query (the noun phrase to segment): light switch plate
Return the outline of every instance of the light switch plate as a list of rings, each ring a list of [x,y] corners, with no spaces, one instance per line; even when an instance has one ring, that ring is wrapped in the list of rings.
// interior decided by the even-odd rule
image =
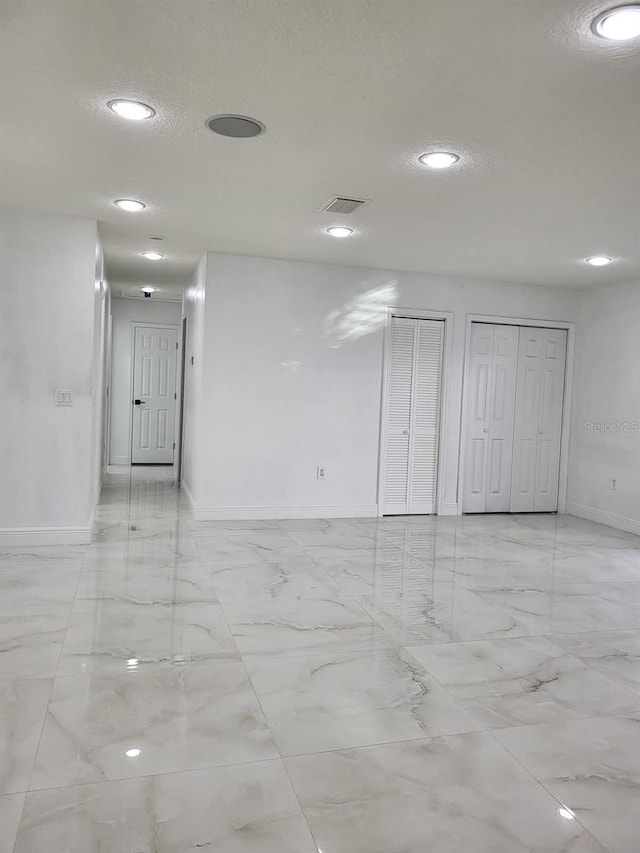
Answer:
[[[70,389],[55,389],[54,396],[54,405],[56,406],[69,407],[73,405],[73,391]]]

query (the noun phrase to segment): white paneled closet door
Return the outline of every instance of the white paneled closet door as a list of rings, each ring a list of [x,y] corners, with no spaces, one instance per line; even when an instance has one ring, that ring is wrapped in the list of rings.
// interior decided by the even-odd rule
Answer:
[[[463,512],[473,513],[490,512],[509,512],[510,505],[511,472],[519,328],[515,326],[479,323],[472,323],[466,398],[467,437],[466,441],[463,500]]]
[[[444,321],[392,317],[391,328],[390,359],[387,389],[382,510],[384,514],[429,514],[435,511],[437,472],[438,439],[442,374]]]
[[[520,331],[514,438],[514,447],[510,510],[514,512],[555,512],[558,505],[558,488],[564,391],[567,330],[523,327]]]

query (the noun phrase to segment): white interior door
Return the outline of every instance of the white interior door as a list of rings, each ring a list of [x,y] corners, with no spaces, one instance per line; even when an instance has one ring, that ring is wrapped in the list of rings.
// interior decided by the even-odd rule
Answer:
[[[439,427],[444,329],[444,322],[394,317],[391,324],[390,358],[387,389],[382,510],[384,514],[428,514],[435,512],[437,474],[438,434]]]
[[[136,326],[134,336],[132,459],[132,464],[172,464],[174,459],[174,440],[177,345],[178,331],[174,329]]]
[[[539,328],[522,328],[520,335],[514,434],[514,452],[510,508],[512,512],[557,511],[558,491],[567,335],[566,330]]]
[[[515,326],[479,323],[472,323],[465,409],[467,421],[463,501],[463,512],[508,512],[510,507],[510,493],[519,328]]]

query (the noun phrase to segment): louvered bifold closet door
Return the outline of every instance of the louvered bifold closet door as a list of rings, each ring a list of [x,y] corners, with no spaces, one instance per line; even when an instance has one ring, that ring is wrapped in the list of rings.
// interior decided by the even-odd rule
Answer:
[[[386,410],[383,501],[383,514],[424,514],[434,512],[437,470],[438,431],[442,370],[443,322],[393,317],[391,325],[391,341]]]
[[[412,426],[410,430],[409,513],[428,514],[435,512],[436,481],[442,368],[443,332],[444,323],[439,321],[418,320],[414,366],[414,378],[412,416]]]
[[[384,489],[383,510],[384,514],[407,514],[409,505],[409,452],[412,402],[414,356],[416,333],[416,320],[401,318],[392,318],[391,329],[391,348],[388,385]]]

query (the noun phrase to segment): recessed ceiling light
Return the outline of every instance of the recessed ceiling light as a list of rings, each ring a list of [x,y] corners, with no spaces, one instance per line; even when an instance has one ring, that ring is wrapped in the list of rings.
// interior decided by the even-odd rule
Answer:
[[[147,206],[142,202],[137,200],[131,199],[118,199],[114,201],[115,205],[121,209],[130,212],[137,212],[142,210]]]
[[[605,266],[611,264],[613,259],[607,256],[592,256],[585,259],[586,263],[597,267],[601,266]]]
[[[135,121],[141,121],[153,117],[156,111],[151,107],[143,103],[131,100],[123,99],[116,99],[107,103],[108,108],[124,119]]]
[[[205,123],[209,130],[224,136],[236,138],[249,138],[258,136],[264,133],[266,129],[264,124],[256,119],[246,116],[230,114],[224,114],[211,117]]]
[[[148,239],[156,241],[161,241],[165,240],[165,236],[163,235],[149,235]]]
[[[149,260],[153,260],[154,261],[162,259],[165,257],[163,254],[153,251],[146,251],[142,252],[142,256]]]
[[[354,229],[344,226],[334,226],[326,229],[328,234],[334,237],[339,238],[345,238],[350,236],[354,234]]]
[[[157,288],[156,288],[152,286],[145,286],[138,288],[144,293],[148,293],[150,294],[156,292]]]
[[[602,13],[595,18],[592,24],[592,32],[606,39],[620,41],[628,40],[640,36],[640,5],[628,5],[613,8]]]
[[[418,158],[422,164],[434,169],[445,169],[451,167],[460,160],[460,156],[451,152],[441,151],[437,152],[425,153]]]

